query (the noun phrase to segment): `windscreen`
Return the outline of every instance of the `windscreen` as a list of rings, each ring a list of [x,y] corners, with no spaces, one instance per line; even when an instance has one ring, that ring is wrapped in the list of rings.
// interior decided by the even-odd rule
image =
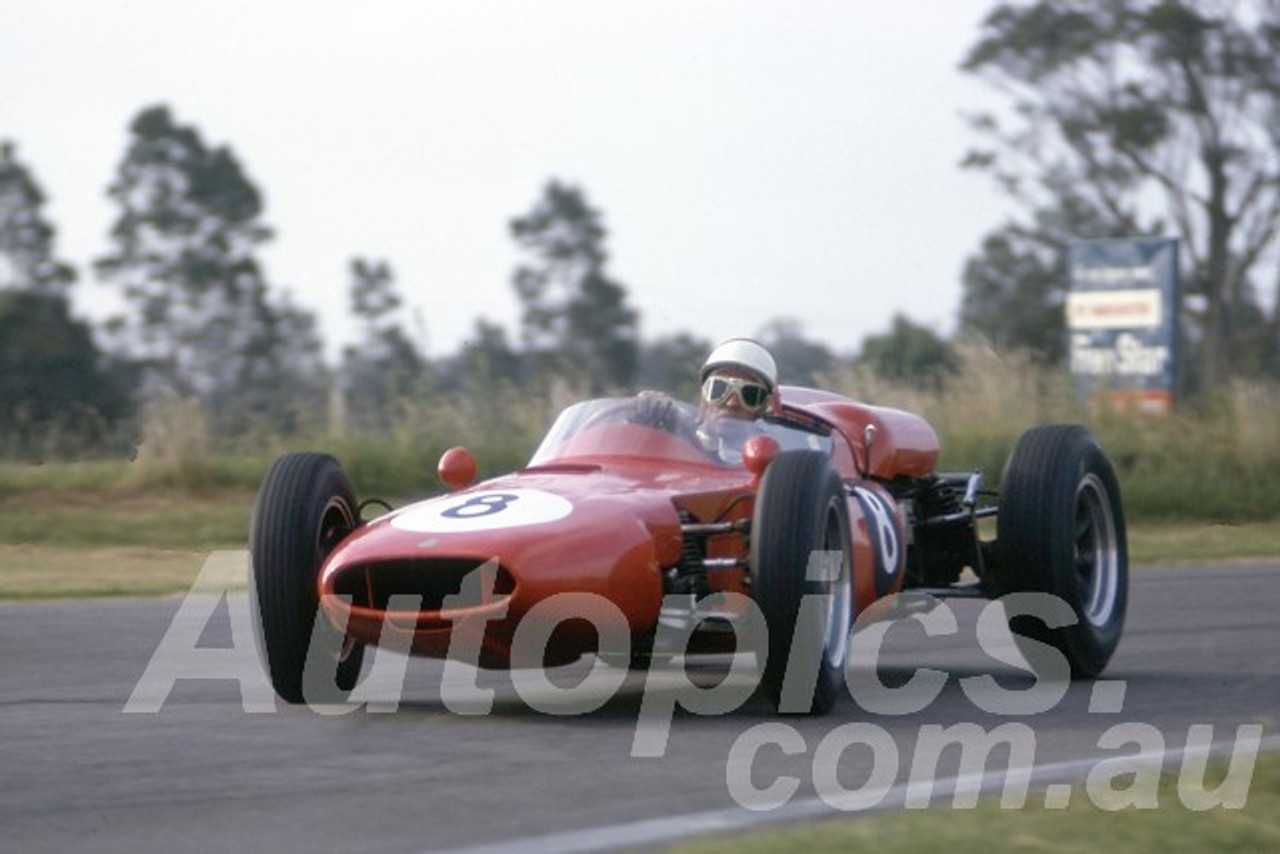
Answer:
[[[590,456],[624,456],[665,459],[675,462],[736,466],[742,465],[742,447],[752,436],[766,434],[774,438],[784,450],[803,448],[831,452],[831,437],[814,429],[771,418],[751,420],[720,416],[679,401],[663,397],[660,406],[654,406],[654,399],[639,396],[630,398],[605,398],[586,401],[568,407],[557,418],[530,461],[531,466]]]

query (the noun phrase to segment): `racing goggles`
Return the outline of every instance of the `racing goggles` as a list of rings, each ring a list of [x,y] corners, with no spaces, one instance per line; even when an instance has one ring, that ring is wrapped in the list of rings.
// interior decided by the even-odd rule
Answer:
[[[731,395],[736,395],[743,406],[752,411],[762,409],[769,399],[769,389],[764,385],[752,380],[734,377],[712,376],[705,381],[702,390],[703,398],[708,404],[721,405],[727,403]]]

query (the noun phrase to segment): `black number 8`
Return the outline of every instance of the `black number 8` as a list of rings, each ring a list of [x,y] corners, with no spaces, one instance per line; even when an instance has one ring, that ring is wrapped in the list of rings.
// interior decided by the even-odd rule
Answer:
[[[519,495],[503,494],[486,494],[472,497],[463,503],[442,511],[441,515],[446,518],[461,519],[479,518],[501,512],[512,502],[518,500]]]

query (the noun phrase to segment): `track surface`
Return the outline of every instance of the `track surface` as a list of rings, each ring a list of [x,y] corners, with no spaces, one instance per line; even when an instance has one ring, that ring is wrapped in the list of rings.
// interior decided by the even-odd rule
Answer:
[[[553,849],[586,839],[583,849],[645,839],[627,835],[636,822],[685,816],[756,816],[737,807],[726,782],[726,764],[735,741],[752,727],[777,720],[757,698],[730,714],[704,717],[677,711],[665,753],[657,759],[630,756],[646,680],[635,674],[597,712],[561,718],[531,710],[504,674],[480,674],[479,684],[497,690],[491,715],[455,715],[441,705],[441,664],[413,659],[398,711],[330,716],[281,704],[272,713],[246,713],[237,681],[179,679],[158,713],[123,712],[183,599],[0,604],[0,648],[5,652],[0,697],[0,826],[5,850],[188,851],[234,850],[424,852],[495,843],[519,843],[510,850]],[[868,721],[891,734],[902,761],[896,780],[907,780],[923,726],[975,723],[987,731],[1012,720],[1034,729],[1036,764],[1077,769],[1074,797],[1084,797],[1081,763],[1137,751],[1101,749],[1098,740],[1111,726],[1130,721],[1154,725],[1170,750],[1184,746],[1192,724],[1213,724],[1215,741],[1232,740],[1241,724],[1261,724],[1268,746],[1280,731],[1280,565],[1140,570],[1134,574],[1126,636],[1098,694],[1090,684],[1077,684],[1047,713],[1020,717],[995,716],[979,710],[960,687],[961,678],[992,672],[1010,691],[1031,687],[1028,675],[983,653],[973,623],[984,602],[953,603],[960,632],[932,639],[915,620],[892,626],[878,666],[883,681],[900,683],[922,666],[950,675],[940,696],[920,713],[892,716],[870,714],[846,696],[829,718],[784,720],[804,738],[805,753],[787,756],[777,745],[760,749],[750,770],[736,769],[760,789],[783,776],[802,781],[794,801],[814,804],[813,748],[841,724]],[[854,746],[840,760],[840,780],[853,790],[868,778],[870,750]],[[203,632],[201,647],[231,646],[229,609],[224,600]],[[702,664],[699,679],[710,685],[728,666]],[[584,662],[561,672],[567,686],[590,669]],[[658,674],[653,689],[674,691],[675,673]],[[955,775],[960,760],[944,755],[938,775]],[[1008,767],[1008,754],[996,750],[990,765]],[[1033,790],[1029,804],[1045,803]]]

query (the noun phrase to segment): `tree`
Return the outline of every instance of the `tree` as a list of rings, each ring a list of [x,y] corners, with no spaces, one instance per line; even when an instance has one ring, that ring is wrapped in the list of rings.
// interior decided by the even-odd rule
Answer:
[[[990,81],[1013,100],[1013,119],[1002,121],[989,114],[976,116],[975,127],[992,146],[969,154],[967,165],[988,170],[1037,220],[1027,227],[1049,244],[1065,245],[1070,239],[1173,233],[1184,248],[1184,292],[1203,298],[1204,311],[1183,310],[1200,342],[1201,381],[1212,388],[1230,365],[1238,368],[1268,350],[1280,329],[1280,305],[1268,319],[1260,313],[1256,274],[1280,227],[1280,66],[1274,59],[1280,49],[1280,7],[1261,3],[1089,0],[999,4],[988,16],[962,67]],[[1052,232],[1052,222],[1079,230]]]
[[[40,456],[47,452],[77,452],[96,447],[129,412],[127,391],[120,374],[104,361],[88,326],[71,318],[66,298],[59,294],[28,290],[0,289],[0,436],[4,437],[5,453]]]
[[[1005,349],[1026,349],[1043,364],[1058,364],[1066,354],[1065,307],[1068,286],[1067,249],[1074,236],[1107,235],[1108,230],[1097,210],[1065,186],[1056,193],[1056,206],[1031,211],[1029,223],[1010,222],[984,239],[980,254],[967,260],[962,277],[963,293],[959,322],[963,333],[976,333]]]
[[[893,381],[927,386],[936,389],[943,383],[947,375],[955,371],[955,357],[947,342],[925,327],[914,323],[901,313],[893,317],[890,331],[886,334],[869,336],[864,340],[858,364],[869,368],[879,376]]]
[[[314,313],[294,303],[287,291],[282,297],[252,302],[248,306],[256,315],[241,320],[254,334],[246,338],[238,359],[240,366],[237,386],[220,388],[209,399],[215,429],[224,434],[236,435],[258,426],[286,433],[302,430],[323,410],[330,379],[323,358],[323,342]]]
[[[770,322],[758,332],[757,337],[769,349],[777,364],[780,383],[807,386],[817,386],[822,384],[822,375],[834,365],[834,356],[826,346],[809,340],[804,336],[802,325],[796,320],[791,318],[779,318]]]
[[[517,267],[512,281],[522,305],[522,333],[525,346],[561,372],[575,374],[588,382],[593,393],[633,382],[638,356],[638,314],[626,304],[625,288],[606,274],[605,229],[599,212],[589,206],[583,192],[552,179],[529,213],[510,222],[511,234],[531,261]]]
[[[62,296],[66,295],[75,279],[75,272],[69,265],[57,260],[54,253],[55,229],[45,220],[42,210],[46,198],[29,171],[17,158],[13,142],[0,140],[0,289],[14,289]]]
[[[43,216],[44,195],[33,175],[18,159],[12,142],[0,142],[0,436],[4,437],[3,453],[39,456],[48,452],[79,452],[99,444],[129,412],[124,376],[106,362],[87,325],[72,319],[68,296],[75,279],[74,270],[55,256],[56,230]]]
[[[1065,321],[1064,312],[1067,272],[1063,245],[1031,229],[1012,223],[984,238],[980,254],[967,260],[962,274],[963,296],[960,311],[960,326],[965,333],[979,335],[1004,350],[1018,349],[1027,351],[1045,364],[1057,364],[1062,361],[1065,349]]]
[[[372,262],[364,258],[353,258],[350,264],[350,294],[353,314],[362,321],[367,334],[375,334],[392,324],[394,312],[404,304],[395,286],[395,276],[389,264],[384,260]]]
[[[476,320],[473,334],[460,350],[455,366],[455,372],[463,386],[474,393],[484,394],[503,383],[518,384],[525,380],[526,368],[523,359],[510,344],[505,328],[481,318]]]
[[[142,365],[147,391],[164,390],[201,397],[228,426],[245,423],[242,415],[258,421],[274,407],[284,410],[315,395],[322,380],[314,322],[300,308],[273,298],[255,253],[272,235],[262,220],[262,196],[228,147],[208,148],[196,129],[175,123],[166,106],[144,109],[132,122],[130,146],[107,193],[121,210],[110,232],[114,250],[96,262],[102,278],[121,287],[131,310],[111,325],[122,349]],[[273,396],[288,391],[285,400]]]
[[[424,396],[429,382],[427,361],[400,321],[399,311],[404,303],[396,287],[394,272],[386,260],[374,262],[364,258],[353,258],[350,265],[350,296],[352,313],[361,321],[362,333],[359,345],[347,349],[345,354],[346,392],[347,405],[361,427],[372,429],[385,429],[394,423],[397,407],[406,401]]]
[[[638,383],[643,388],[663,391],[677,396],[698,395],[699,369],[713,348],[713,344],[707,340],[698,338],[686,332],[680,332],[673,335],[661,337],[642,347],[639,360]]]

